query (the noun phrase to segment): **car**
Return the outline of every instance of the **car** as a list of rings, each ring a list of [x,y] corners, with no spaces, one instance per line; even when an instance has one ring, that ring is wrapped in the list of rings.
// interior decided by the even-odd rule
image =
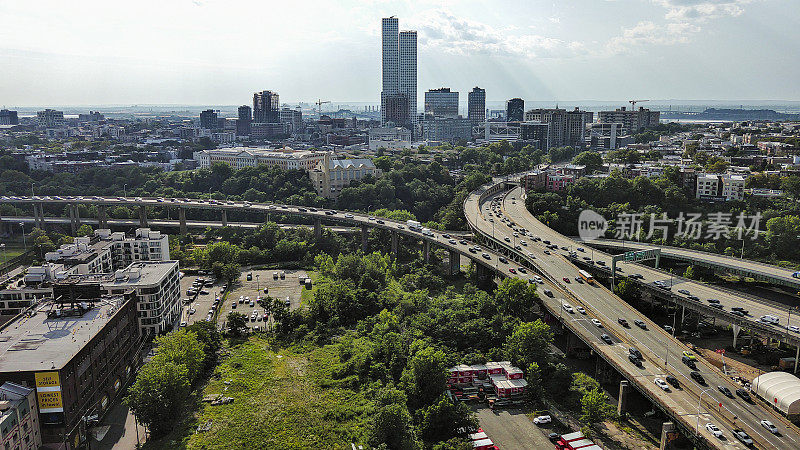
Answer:
[[[624,327],[626,328],[630,328],[630,326],[626,319],[622,318],[618,318],[618,323]]]
[[[748,447],[752,446],[753,445],[753,441],[748,434],[744,431],[740,429],[734,429],[733,431],[733,435],[743,444]]]
[[[672,333],[674,330],[673,326],[665,325],[663,327],[665,331],[669,332],[667,333]]]
[[[664,391],[666,392],[670,392],[670,388],[669,386],[663,379],[659,378],[655,378],[654,381],[655,384]]]
[[[736,310],[732,310],[731,313],[733,315],[740,317],[745,317],[745,314],[740,311]]]
[[[592,318],[591,321],[595,326],[599,328],[603,328],[603,326],[601,322],[597,319],[596,318]]]
[[[574,314],[574,311],[573,306],[567,303],[563,303],[562,306],[563,309],[567,312],[571,314]]]
[[[231,307],[232,309],[236,309],[237,307],[237,302],[235,301],[233,301]]]
[[[526,241],[522,240],[521,239],[520,244],[523,246],[527,246],[527,245]]]
[[[723,436],[723,432],[715,425],[711,423],[707,423],[706,425],[706,429],[717,438],[722,438]]]
[[[605,266],[607,264],[603,261],[601,260],[597,260],[599,261],[596,261],[596,265],[597,264],[601,266]]]
[[[741,389],[736,389],[735,393],[741,398],[745,401],[749,403],[753,401],[752,400],[750,396],[748,391],[740,388]]]
[[[647,330],[647,326],[645,322],[641,320],[637,319],[635,321],[634,319],[634,324],[640,328],[644,330]]]
[[[454,239],[449,239],[448,242],[453,245],[457,244],[457,241]]]
[[[501,263],[506,264],[508,263],[508,261],[505,257],[501,256],[498,259]]]
[[[506,242],[510,242],[510,238],[508,237],[504,237],[504,241]]]
[[[630,354],[628,356],[629,361],[636,366],[642,368],[643,366],[642,361],[634,355]]]
[[[586,315],[586,310],[582,307],[578,307],[576,308],[579,313],[583,315]]]
[[[547,255],[550,255],[551,253],[550,251],[546,250],[544,250],[543,253]]]
[[[576,250],[581,252],[585,252],[585,249],[581,247],[577,247]]]
[[[717,299],[713,298],[709,298],[708,300],[707,298],[707,302],[711,304],[718,304],[721,302]]]
[[[583,284],[583,279],[578,276],[574,277],[575,281],[579,283],[579,284]]]
[[[729,398],[735,398],[730,390],[730,389],[724,386],[718,385],[717,387],[720,392],[724,395]]]
[[[555,443],[561,439],[561,435],[557,433],[549,433],[548,435],[548,439],[553,443]]]
[[[685,289],[680,289],[676,292],[678,292],[685,295],[689,295],[691,293],[687,290]]]
[[[636,273],[629,275],[629,278],[636,279],[641,279],[645,278],[640,274]]]
[[[682,356],[682,363],[683,363],[688,367],[694,370],[698,369],[697,368],[695,360],[689,358],[685,356]]]
[[[547,424],[552,422],[552,419],[550,415],[542,415],[534,418],[533,421],[535,424],[540,425]]]
[[[695,355],[692,352],[688,351],[683,351],[681,355],[691,360],[695,360],[697,359]]]
[[[519,268],[517,270],[521,273],[527,273],[527,270],[523,267],[517,267]]]
[[[187,326],[187,322],[185,321],[181,321],[180,326],[181,327],[185,327]]]
[[[763,427],[772,433],[776,435],[779,435],[780,433],[776,426],[770,421],[768,420],[761,420],[760,423]]]
[[[668,383],[677,389],[680,388],[680,384],[678,380],[678,379],[671,375],[669,375],[665,377],[666,382]]]
[[[606,334],[602,334],[600,337],[600,339],[610,345],[613,344],[613,341],[610,336]]]
[[[566,277],[562,277],[562,280],[566,283],[570,283],[570,279]]]
[[[346,215],[345,213],[345,218],[349,219],[353,219],[354,218],[353,214],[347,213]]]
[[[786,327],[787,330],[796,333],[800,333],[800,327],[794,325],[790,325]]]
[[[551,298],[555,296],[554,295],[552,291],[548,289],[544,289],[544,294]]]
[[[509,272],[513,274],[517,273],[516,272],[516,270],[512,267],[513,268],[509,268]]]
[[[370,221],[375,221],[376,219],[377,218],[373,216],[369,216],[368,219]]]
[[[634,347],[630,347],[629,350],[629,354],[634,356],[639,359],[642,359],[642,355],[640,351],[636,348]]]
[[[462,239],[458,241],[460,245],[466,245],[468,244],[467,241]]]
[[[482,257],[485,259],[490,260],[491,258],[491,256],[487,253],[482,253]]]
[[[543,284],[543,279],[539,276],[534,276],[533,279],[536,283],[541,284]]]
[[[691,294],[686,297],[690,299],[691,300],[696,301],[700,301],[699,297]]]
[[[690,377],[700,384],[704,386],[706,385],[705,379],[704,378],[700,373],[696,371],[692,371],[690,374]]]

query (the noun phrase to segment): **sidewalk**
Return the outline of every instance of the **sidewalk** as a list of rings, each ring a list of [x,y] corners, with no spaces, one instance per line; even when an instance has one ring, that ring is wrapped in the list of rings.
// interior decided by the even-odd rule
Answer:
[[[135,424],[134,417],[130,412],[128,407],[116,401],[112,406],[102,423],[98,426],[92,428],[90,435],[92,449],[109,450],[113,449],[118,450],[126,450],[135,449],[137,445],[137,430]],[[143,444],[146,440],[146,434],[144,426],[139,423],[138,430],[138,442]]]

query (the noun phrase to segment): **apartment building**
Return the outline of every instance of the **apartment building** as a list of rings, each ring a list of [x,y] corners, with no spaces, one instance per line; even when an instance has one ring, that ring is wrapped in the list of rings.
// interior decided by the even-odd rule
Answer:
[[[126,267],[133,263],[143,261],[165,261],[170,259],[168,235],[148,228],[138,228],[132,237],[126,236],[124,232],[112,232],[107,229],[96,230],[95,233],[110,250],[113,268],[118,269]]]
[[[646,128],[652,127],[656,125],[660,122],[660,112],[641,107],[637,110],[628,110],[625,106],[612,111],[602,111],[598,112],[598,123],[621,123],[622,125],[624,134],[634,134]]]
[[[309,172],[309,176],[318,194],[327,198],[336,198],[343,188],[348,186],[352,181],[361,179],[369,175],[375,177],[379,177],[383,172],[376,167],[372,161],[368,159],[359,159],[345,160],[331,159],[327,153],[323,162],[314,170]]]
[[[42,444],[39,416],[37,405],[36,393],[34,389],[11,382],[5,382],[0,387],[0,443],[3,449],[28,450],[38,450]]]
[[[719,174],[703,173],[696,176],[696,198],[705,200],[716,201],[744,200],[744,195],[745,179],[741,175]]]
[[[527,122],[536,122],[545,124],[549,124],[548,133],[548,147],[555,147],[570,146],[578,148],[583,147],[585,143],[586,127],[587,121],[590,117],[588,113],[577,108],[571,111],[557,108],[540,108],[526,111],[523,119]]]

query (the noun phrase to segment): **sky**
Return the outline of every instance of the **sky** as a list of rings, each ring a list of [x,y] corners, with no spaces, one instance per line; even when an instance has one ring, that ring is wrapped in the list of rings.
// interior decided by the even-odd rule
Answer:
[[[276,90],[283,102],[326,100],[379,103],[380,79],[380,18],[397,15],[401,29],[418,30],[418,89],[420,98],[428,88],[449,87],[465,95],[475,85],[486,89],[488,102],[520,97],[530,101],[660,99],[713,100],[800,100],[800,0],[592,0],[414,1],[392,0],[280,1],[150,0],[124,1],[0,1],[0,106],[24,106],[169,104],[190,105],[231,105],[251,103],[253,91]]]

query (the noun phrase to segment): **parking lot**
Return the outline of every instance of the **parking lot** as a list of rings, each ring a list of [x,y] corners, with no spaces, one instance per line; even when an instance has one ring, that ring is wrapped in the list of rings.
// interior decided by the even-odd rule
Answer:
[[[220,321],[224,321],[229,312],[238,312],[244,314],[248,317],[248,326],[252,329],[264,329],[264,309],[256,303],[260,297],[268,296],[284,301],[288,299],[290,309],[295,309],[300,306],[302,290],[305,288],[299,282],[300,278],[305,279],[308,275],[304,270],[291,270],[275,269],[273,270],[244,270],[233,287],[225,302],[221,307]],[[250,320],[256,311],[256,320]]]
[[[217,295],[221,295],[222,291],[222,283],[216,282],[211,286],[205,285],[197,295],[187,295],[187,291],[193,288],[193,284],[198,278],[202,278],[207,281],[213,280],[213,276],[184,275],[181,279],[181,295],[183,308],[182,313],[181,322],[185,322],[190,325],[198,321],[206,319]],[[188,304],[183,300],[190,298],[192,302]]]

